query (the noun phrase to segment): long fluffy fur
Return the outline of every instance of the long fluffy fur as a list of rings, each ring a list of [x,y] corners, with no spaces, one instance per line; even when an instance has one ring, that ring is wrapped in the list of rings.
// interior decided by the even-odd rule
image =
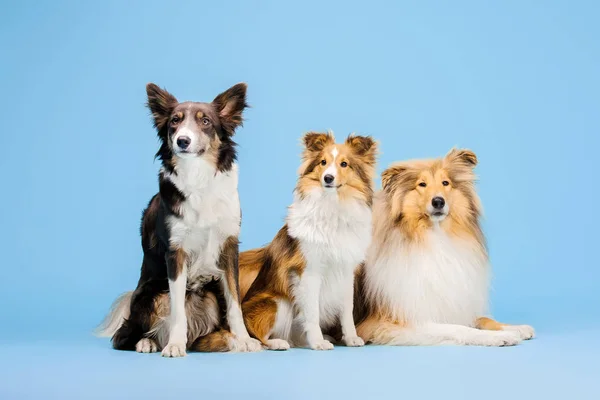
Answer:
[[[443,158],[432,160],[420,160],[397,163],[382,173],[383,189],[375,197],[373,211],[373,238],[360,279],[359,301],[363,301],[363,315],[359,315],[358,333],[366,341],[378,344],[411,345],[459,344],[495,346],[512,345],[533,336],[531,327],[486,323],[481,321],[494,321],[487,318],[490,269],[484,237],[480,226],[481,204],[475,189],[476,177],[473,170],[478,160],[470,150],[453,150]],[[432,209],[433,198],[446,199],[443,210]]]

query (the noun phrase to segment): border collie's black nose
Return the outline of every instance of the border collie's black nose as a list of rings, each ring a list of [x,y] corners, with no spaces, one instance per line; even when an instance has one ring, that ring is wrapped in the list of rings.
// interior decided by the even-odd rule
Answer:
[[[435,209],[441,209],[445,206],[445,202],[444,198],[440,197],[434,197],[432,200],[432,205],[434,208]]]
[[[179,137],[178,137],[176,142],[179,148],[180,148],[183,150],[187,149],[191,142],[191,140],[189,137],[185,136],[181,136]]]
[[[330,184],[334,181],[334,177],[332,175],[328,174],[324,176],[324,180],[326,184]]]

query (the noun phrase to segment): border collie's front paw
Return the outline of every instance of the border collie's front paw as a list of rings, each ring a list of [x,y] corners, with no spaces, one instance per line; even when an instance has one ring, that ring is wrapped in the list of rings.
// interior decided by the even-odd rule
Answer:
[[[162,354],[163,357],[169,357],[171,358],[182,357],[186,356],[186,348],[185,344],[177,343],[170,343],[163,349]]]
[[[153,353],[158,351],[158,347],[157,343],[153,340],[148,338],[141,338],[136,345],[136,352],[141,353]]]
[[[323,339],[311,344],[310,343],[310,348],[314,350],[330,350],[334,349],[334,347],[332,343],[327,340]]]
[[[365,345],[363,339],[357,336],[353,337],[345,337],[342,339],[346,346],[351,347],[360,347]]]
[[[534,328],[528,325],[505,325],[504,327],[503,325],[503,330],[517,333],[520,337],[520,338],[524,340],[528,340],[534,338],[535,336],[535,332]]]

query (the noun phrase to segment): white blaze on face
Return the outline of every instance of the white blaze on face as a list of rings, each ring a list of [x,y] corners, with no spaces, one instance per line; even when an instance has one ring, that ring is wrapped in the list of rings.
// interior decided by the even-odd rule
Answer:
[[[185,114],[185,118],[182,124],[173,136],[172,141],[173,149],[174,147],[176,154],[184,150],[188,153],[194,155],[202,150],[206,150],[209,144],[209,138],[204,134],[202,134],[197,126],[193,116],[189,111],[190,106]],[[186,137],[191,141],[187,148],[181,149],[177,143],[177,140],[182,137]]]
[[[337,176],[337,165],[336,160],[339,153],[337,147],[334,146],[331,152],[332,158],[332,160],[328,167],[323,173],[322,176],[322,181],[325,182],[323,178],[327,175],[330,175],[334,177],[334,180]]]

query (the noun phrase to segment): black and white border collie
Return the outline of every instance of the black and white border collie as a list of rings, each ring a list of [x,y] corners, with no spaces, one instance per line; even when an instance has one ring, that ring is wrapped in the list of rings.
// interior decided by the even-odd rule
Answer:
[[[152,83],[147,85],[148,103],[161,143],[157,156],[163,164],[159,174],[159,193],[152,198],[142,217],[141,234],[144,255],[139,282],[135,291],[126,293],[116,300],[99,333],[103,336],[112,336],[113,347],[122,350],[135,350],[139,352],[155,352],[161,350],[164,357],[185,357],[187,349],[202,351],[257,351],[261,349],[260,343],[248,335],[241,313],[238,276],[238,239],[241,221],[235,143],[232,139],[236,128],[242,124],[242,114],[246,106],[246,85],[241,82],[219,95],[210,103],[188,102],[179,103],[173,95]]]

